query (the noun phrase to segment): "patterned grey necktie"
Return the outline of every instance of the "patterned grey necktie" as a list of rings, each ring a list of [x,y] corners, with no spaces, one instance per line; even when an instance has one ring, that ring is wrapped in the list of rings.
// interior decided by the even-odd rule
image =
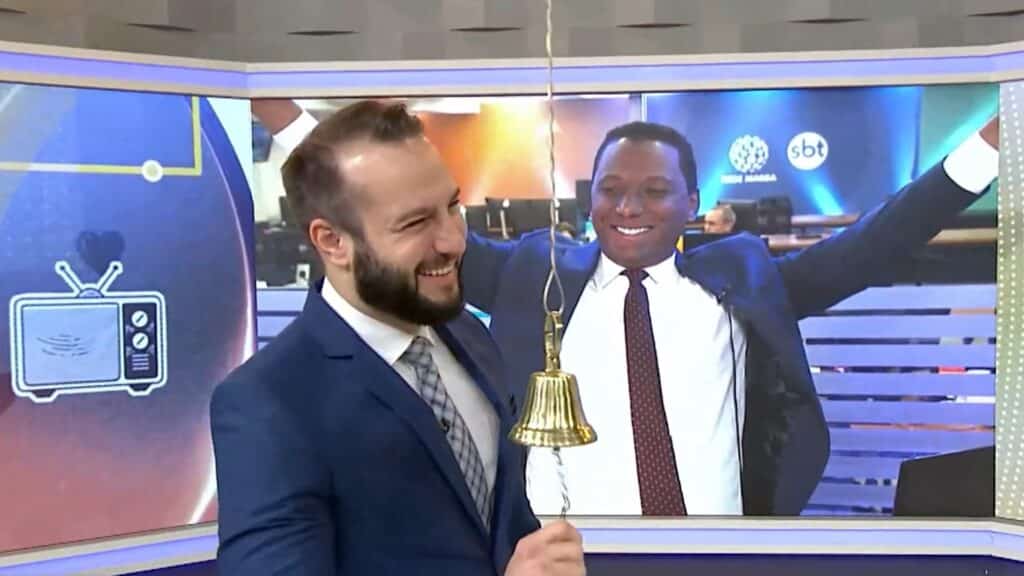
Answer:
[[[488,488],[483,463],[471,433],[446,390],[430,351],[431,344],[425,337],[417,336],[400,359],[415,370],[416,384],[420,395],[432,410],[445,433],[485,527],[489,529],[491,517],[491,492]]]

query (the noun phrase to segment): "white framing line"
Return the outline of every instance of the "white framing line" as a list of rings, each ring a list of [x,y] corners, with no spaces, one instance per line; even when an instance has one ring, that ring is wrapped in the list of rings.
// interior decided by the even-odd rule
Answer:
[[[117,537],[57,546],[51,546],[4,554],[0,554],[0,569],[93,554],[114,553],[123,550],[150,545],[171,543],[206,537],[216,537],[218,526],[214,523],[179,527],[163,530],[121,537]],[[112,564],[104,574],[127,574],[133,572],[177,566],[213,560],[216,556],[216,549],[210,549],[194,555],[167,557],[149,562],[119,565]]]
[[[168,66],[237,72],[311,72],[414,70],[442,70],[543,67],[547,64],[544,58],[439,59],[425,60],[255,62],[235,60],[209,59],[70,47],[0,40],[0,51],[33,55],[164,66]],[[1024,40],[996,44],[923,48],[798,51],[743,53],[669,54],[629,56],[585,57],[555,57],[555,67],[582,67],[695,64],[733,64],[769,62],[794,63],[838,60],[843,61],[953,57],[985,57],[1024,51]]]
[[[994,74],[924,75],[902,76],[897,84],[892,77],[836,77],[832,78],[804,77],[760,79],[727,79],[711,81],[696,81],[683,78],[676,81],[637,81],[606,83],[581,83],[563,84],[554,90],[554,94],[620,94],[626,92],[667,92],[709,90],[735,90],[769,88],[856,87],[874,86],[993,83],[1024,79],[1024,70]],[[489,96],[529,96],[544,95],[545,87],[538,85],[477,85],[470,88],[462,86],[442,85],[407,87],[383,87],[363,86],[348,88],[297,88],[249,89],[246,96],[250,98],[319,98]]]
[[[348,72],[416,72],[457,73],[462,70],[542,68],[546,62],[534,58],[516,59],[295,62],[290,63],[229,61],[97,50],[0,41],[0,51],[21,55],[95,61],[110,64],[174,67],[199,73],[231,73],[243,75],[238,85],[205,85],[200,82],[173,82],[151,78],[81,76],[73,72],[57,74],[43,70],[0,70],[0,81],[174,93],[243,98],[278,97],[359,97],[539,94],[544,92],[543,82],[527,85],[460,85],[426,84],[396,88],[392,86],[316,87],[304,86],[298,81],[285,88],[254,88],[248,81],[249,76],[300,75],[304,73],[341,74]],[[977,46],[872,50],[671,55],[555,58],[555,68],[582,67],[709,65],[773,63],[785,66],[829,61],[852,62],[867,60],[909,60],[925,58],[995,58],[1024,52],[1024,41]],[[898,81],[890,75],[869,75],[825,78],[796,76],[752,79],[741,76],[701,81],[687,80],[654,82],[624,81],[601,83],[562,83],[555,88],[558,93],[653,91],[891,85],[896,84],[953,84],[1024,79],[1024,68],[1004,70],[986,70],[957,74],[931,74],[899,77]]]
[[[1024,562],[1024,524],[995,519],[959,520],[740,518],[664,519],[579,517],[569,519],[583,533],[586,552],[592,554],[810,555],[923,556],[988,556]],[[121,574],[215,560],[217,524],[210,523],[129,536],[31,550],[0,555],[0,568],[25,567],[35,563],[68,559],[76,556],[119,552],[139,547],[180,542],[201,538],[210,540],[199,551],[189,554],[154,558],[148,561],[119,564],[112,558],[101,574]],[[899,543],[887,544],[886,532]],[[810,539],[819,542],[808,542],[810,534],[820,534]],[[756,542],[763,536],[766,542]],[[545,516],[544,522],[554,520]]]
[[[987,45],[925,48],[797,51],[742,53],[671,54],[626,56],[580,57],[553,57],[553,63],[556,68],[569,67],[589,67],[700,64],[748,64],[772,62],[792,63],[831,61],[890,60],[953,57],[988,57],[1024,51],[1024,40]],[[490,59],[465,59],[295,62],[251,62],[245,65],[246,72],[323,72],[421,70],[441,69],[445,70],[546,67],[545,58],[494,58]]]
[[[0,51],[29,55],[48,56],[75,59],[83,59],[122,63],[180,67],[243,73],[247,71],[247,62],[235,61],[137,53],[133,52],[79,48],[44,44],[6,41],[0,40]]]

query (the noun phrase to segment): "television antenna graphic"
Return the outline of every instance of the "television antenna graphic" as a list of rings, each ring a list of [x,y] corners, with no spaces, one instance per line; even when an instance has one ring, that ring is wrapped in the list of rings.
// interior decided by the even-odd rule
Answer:
[[[119,261],[113,261],[108,265],[107,269],[98,281],[94,284],[84,284],[77,275],[67,261],[61,260],[55,263],[55,271],[65,282],[71,290],[73,296],[81,298],[97,298],[106,296],[108,290],[116,278],[123,274],[123,264]]]

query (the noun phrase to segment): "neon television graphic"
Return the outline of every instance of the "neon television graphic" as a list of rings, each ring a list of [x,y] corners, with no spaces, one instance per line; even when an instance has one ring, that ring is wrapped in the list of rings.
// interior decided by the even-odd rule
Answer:
[[[166,383],[167,350],[165,300],[161,293],[153,291],[110,292],[109,287],[124,270],[121,261],[112,261],[96,284],[83,284],[65,260],[55,263],[56,272],[72,290],[67,293],[26,293],[15,295],[10,302],[10,318],[12,373],[11,381],[14,394],[37,403],[49,403],[62,395],[122,391],[134,396],[146,396]]]

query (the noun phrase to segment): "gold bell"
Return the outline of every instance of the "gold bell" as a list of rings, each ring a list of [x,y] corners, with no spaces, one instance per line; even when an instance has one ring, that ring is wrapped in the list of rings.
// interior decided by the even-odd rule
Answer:
[[[590,444],[598,439],[596,433],[586,420],[580,400],[577,382],[575,376],[560,369],[559,360],[562,325],[560,312],[548,310],[545,322],[545,352],[546,366],[544,371],[531,374],[522,413],[518,422],[512,428],[509,437],[513,441],[526,446],[543,447],[566,447]]]

